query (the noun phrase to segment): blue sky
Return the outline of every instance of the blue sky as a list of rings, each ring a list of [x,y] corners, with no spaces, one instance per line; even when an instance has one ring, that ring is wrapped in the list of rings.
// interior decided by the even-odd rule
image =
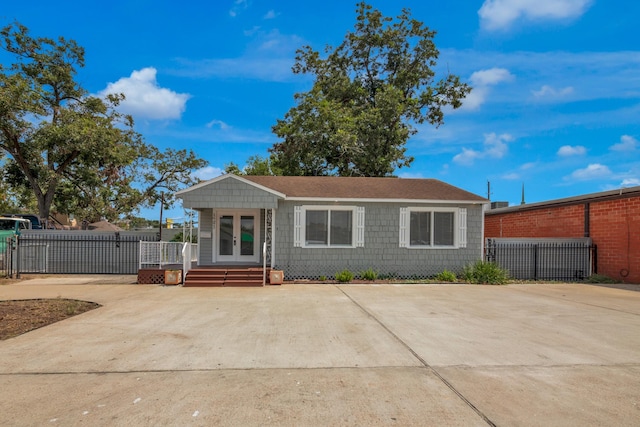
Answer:
[[[442,127],[419,126],[419,131],[408,143],[408,154],[416,157],[412,167],[396,171],[400,177],[436,178],[486,197],[489,180],[492,200],[519,204],[523,184],[527,203],[573,196],[640,184],[640,38],[636,24],[640,14],[640,2],[629,0],[409,0],[403,1],[373,0],[368,2],[388,16],[397,16],[403,6],[411,9],[413,16],[437,32],[435,41],[440,51],[437,73],[455,73],[475,88],[461,109],[449,112]],[[326,0],[320,4],[298,1],[225,0],[190,2],[153,0],[94,2],[33,0],[26,2],[3,2],[0,17],[3,25],[16,20],[28,27],[34,36],[73,38],[86,49],[86,64],[77,77],[91,93],[123,92],[128,97],[122,108],[136,119],[136,127],[148,142],[161,147],[190,148],[211,164],[197,175],[204,179],[216,177],[229,161],[242,165],[251,154],[264,156],[276,139],[270,128],[294,105],[293,94],[310,89],[312,78],[291,73],[295,49],[307,44],[320,51],[327,45],[337,46],[355,23],[356,1]],[[142,217],[157,218],[159,209],[142,211]],[[183,216],[178,207],[165,214],[171,217]]]

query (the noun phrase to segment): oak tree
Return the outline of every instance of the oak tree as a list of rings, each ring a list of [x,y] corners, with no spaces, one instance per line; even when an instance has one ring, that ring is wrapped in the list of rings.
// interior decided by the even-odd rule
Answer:
[[[471,89],[455,75],[449,73],[438,79],[434,70],[439,53],[434,42],[435,33],[419,21],[412,18],[409,9],[404,9],[396,19],[386,17],[366,3],[362,2],[357,5],[357,19],[353,33],[348,31],[343,42],[337,48],[327,47],[324,56],[308,45],[297,51],[293,72],[297,74],[312,74],[315,80],[309,92],[295,94],[296,105],[273,126],[273,131],[281,140],[270,149],[276,167],[287,175],[390,176],[398,168],[410,166],[413,158],[406,153],[406,141],[417,132],[415,125],[426,122],[437,127],[443,123],[445,107],[458,108]]]
[[[16,189],[29,189],[37,203],[40,218],[48,218],[53,206],[57,211],[92,219],[108,218],[112,219],[134,212],[142,205],[155,203],[158,198],[158,190],[164,186],[171,190],[181,183],[188,185],[193,182],[191,175],[184,173],[207,164],[190,152],[160,151],[145,142],[140,134],[135,131],[132,117],[118,112],[117,106],[124,99],[123,95],[109,95],[105,98],[94,97],[78,82],[77,71],[84,66],[84,49],[73,40],[32,37],[26,27],[17,22],[0,29],[0,46],[15,60],[10,65],[0,64],[0,150],[8,156],[5,167],[6,183]]]
[[[248,158],[245,166],[241,169],[238,165],[233,162],[225,165],[224,173],[228,174],[243,175],[258,175],[267,176],[282,175],[282,172],[277,167],[273,165],[273,156],[269,157],[264,157],[257,155],[253,155]]]

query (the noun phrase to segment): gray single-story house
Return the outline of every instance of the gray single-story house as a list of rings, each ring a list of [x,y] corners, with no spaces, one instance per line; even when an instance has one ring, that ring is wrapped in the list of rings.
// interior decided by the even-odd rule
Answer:
[[[243,176],[227,174],[177,192],[185,207],[199,212],[198,266],[235,265],[262,265],[265,260],[268,267],[284,271],[286,280],[328,278],[345,269],[357,274],[371,268],[382,275],[402,278],[418,278],[431,277],[447,269],[458,273],[464,266],[482,259],[484,208],[489,200],[435,179],[376,178],[360,177]]]

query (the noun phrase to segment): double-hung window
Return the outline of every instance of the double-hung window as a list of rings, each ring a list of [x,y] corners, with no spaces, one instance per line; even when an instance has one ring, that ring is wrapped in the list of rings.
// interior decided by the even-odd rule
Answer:
[[[352,206],[308,206],[295,206],[294,233],[295,246],[310,247],[355,247],[364,245],[364,237],[363,233],[364,223],[364,208]]]
[[[466,247],[466,208],[425,208],[411,207],[409,208],[401,208],[400,215],[400,246],[411,248],[453,248]]]

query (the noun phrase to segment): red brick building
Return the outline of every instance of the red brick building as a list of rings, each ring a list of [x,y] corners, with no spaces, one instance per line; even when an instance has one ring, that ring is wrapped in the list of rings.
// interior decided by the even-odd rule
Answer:
[[[561,238],[590,237],[597,248],[597,272],[626,283],[640,283],[640,186],[536,203],[495,209],[485,212],[485,238],[511,237],[526,238]]]

